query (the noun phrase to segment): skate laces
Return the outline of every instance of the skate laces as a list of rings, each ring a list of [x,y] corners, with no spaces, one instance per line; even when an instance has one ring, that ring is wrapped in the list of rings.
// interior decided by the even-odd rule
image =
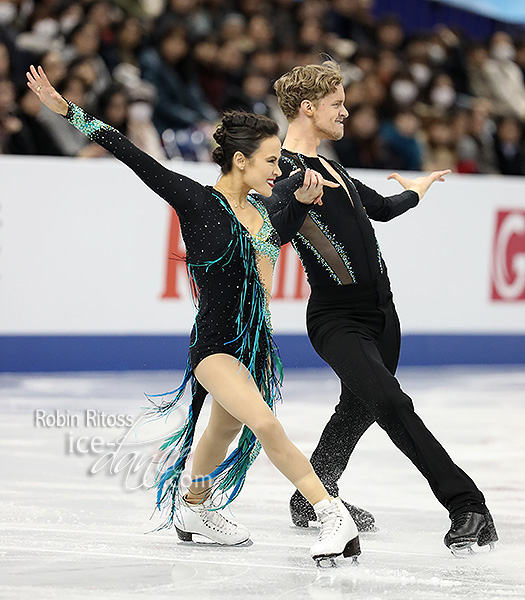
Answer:
[[[320,523],[319,542],[334,535],[341,525],[343,518],[339,507],[335,502],[331,502],[331,504],[321,511],[320,511],[318,515]]]
[[[201,517],[204,524],[205,525],[217,530],[225,532],[232,532],[237,528],[237,524],[227,518],[217,510],[208,510],[205,506],[201,505],[200,506]]]
[[[470,517],[472,513],[468,512],[464,512],[456,515],[452,517],[451,530],[456,530],[462,527],[467,521]]]

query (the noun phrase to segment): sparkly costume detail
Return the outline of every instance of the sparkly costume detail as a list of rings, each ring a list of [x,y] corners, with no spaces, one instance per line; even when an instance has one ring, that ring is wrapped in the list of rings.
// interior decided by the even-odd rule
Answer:
[[[319,217],[315,212],[311,211],[310,217],[319,228],[325,236],[331,243],[334,247],[341,258],[347,269],[349,274],[352,279],[353,283],[357,283],[352,269],[351,263],[343,247],[337,240],[334,235],[330,232],[329,228],[323,223]]]
[[[260,261],[260,255],[266,256],[269,260],[273,271],[280,254],[281,240],[276,230],[272,225],[266,208],[258,198],[249,194],[248,199],[261,215],[263,219],[263,225],[256,235],[250,235],[250,239],[253,247],[256,253],[256,260],[258,268],[259,276],[262,277],[259,267]],[[273,329],[269,304],[271,298],[270,294],[265,287],[265,318],[268,329],[273,333]]]
[[[256,235],[251,235],[252,243],[255,249],[262,254],[268,257],[274,268],[280,254],[280,239],[278,233],[272,225],[267,211],[262,202],[254,196],[250,195],[248,199],[260,213],[263,219],[263,225]]]
[[[330,276],[338,285],[342,285],[342,281],[340,279],[317,249],[312,245],[308,238],[301,234],[302,233],[297,233],[296,237],[292,241],[292,245],[296,251],[303,265],[303,269],[305,266],[300,251],[298,248],[298,241],[302,242],[303,245],[312,252],[321,266],[327,271]],[[308,271],[305,270],[308,279]]]
[[[69,107],[66,119],[79,130],[86,135],[92,142],[96,133],[102,130],[111,130],[117,132],[114,128],[88,114],[82,109],[71,102],[67,101]]]
[[[376,279],[386,272],[380,248],[371,221],[388,221],[417,205],[419,198],[416,192],[407,190],[393,196],[385,197],[350,176],[343,167],[336,162],[322,157],[307,156],[283,149],[279,163],[285,177],[295,170],[315,169],[329,180],[335,180],[334,170],[342,184],[336,188],[324,188],[323,204],[311,206],[307,217],[300,225],[299,233],[294,236],[292,243],[304,267],[309,283],[313,288],[335,285],[342,286],[359,284]],[[273,205],[268,203],[272,223],[279,229],[280,216],[274,214]]]
[[[166,167],[139,149],[118,131],[85,113],[81,108],[69,102],[66,119],[132,169],[143,182],[176,210],[187,252],[186,259],[191,291],[197,310],[191,336],[186,369],[180,386],[171,392],[148,397],[154,406],[147,413],[152,418],[167,417],[171,412],[187,402],[184,398],[186,387],[191,386],[191,399],[185,424],[164,441],[156,480],[158,509],[163,511],[164,520],[159,529],[172,526],[176,507],[180,499],[179,483],[192,446],[196,423],[208,392],[198,383],[193,374],[195,368],[205,357],[223,352],[234,357],[247,368],[266,403],[272,408],[280,396],[282,365],[272,338],[266,291],[259,276],[256,259],[258,251],[268,254],[272,261],[278,256],[278,240],[289,241],[298,229],[293,229],[294,219],[298,213],[306,213],[307,208],[298,205],[292,194],[302,184],[303,176],[295,176],[275,185],[274,193],[279,202],[286,199],[286,218],[282,218],[282,227],[275,230],[263,213],[264,230],[252,238],[238,220],[226,201],[209,186],[204,186]],[[238,495],[245,481],[247,471],[260,451],[260,445],[252,431],[244,426],[236,449],[207,477],[213,480],[210,499],[217,510],[225,506]],[[256,206],[262,204],[255,195],[252,201]]]

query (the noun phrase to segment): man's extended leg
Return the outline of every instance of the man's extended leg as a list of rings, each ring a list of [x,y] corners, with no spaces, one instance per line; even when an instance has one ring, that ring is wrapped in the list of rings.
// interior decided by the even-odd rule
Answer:
[[[359,440],[375,419],[364,404],[341,383],[341,392],[340,399],[331,418],[325,427],[317,446],[310,459],[315,471],[331,495],[338,496],[339,492],[338,481],[347,466],[351,454]],[[296,491],[290,501],[290,510],[294,524],[298,526],[307,527],[310,521],[315,521],[315,511],[300,492]],[[376,530],[374,516],[369,512],[353,505],[345,503],[358,527],[359,532]]]
[[[324,340],[317,344],[316,350],[332,367],[340,378],[351,391],[369,405],[372,412],[376,414],[378,423],[386,432],[394,443],[413,463],[427,480],[436,497],[447,509],[452,520],[452,527],[445,539],[446,546],[477,543],[481,545],[492,543],[497,540],[496,530],[486,507],[484,496],[469,476],[457,466],[415,412],[412,401],[402,390],[397,380],[385,366],[376,344],[370,337],[340,327],[332,330],[330,335],[318,339]]]

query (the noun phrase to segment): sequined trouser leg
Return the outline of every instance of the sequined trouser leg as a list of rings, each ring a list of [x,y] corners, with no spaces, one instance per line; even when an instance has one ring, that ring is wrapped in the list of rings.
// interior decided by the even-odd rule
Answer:
[[[481,512],[485,511],[484,496],[469,476],[457,466],[416,413],[411,399],[401,388],[395,376],[400,346],[400,329],[387,278],[383,277],[364,286],[334,286],[328,289],[314,288],[308,307],[307,319],[309,336],[315,350],[332,368],[341,380],[342,390],[340,401],[325,429],[311,459],[314,468],[329,491],[337,494],[337,482],[346,467],[352,451],[362,435],[375,420],[382,427],[393,442],[412,462],[426,479],[439,502],[452,514],[466,510]]]

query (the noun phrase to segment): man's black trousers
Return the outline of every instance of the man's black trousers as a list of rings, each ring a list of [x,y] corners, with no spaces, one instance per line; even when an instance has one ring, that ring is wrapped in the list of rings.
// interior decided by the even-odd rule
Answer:
[[[311,459],[313,467],[331,493],[338,494],[337,483],[347,465],[353,449],[365,431],[375,422],[385,431],[396,446],[408,457],[427,480],[435,496],[451,515],[468,510],[475,512],[485,512],[484,496],[469,476],[457,466],[415,412],[411,398],[403,392],[395,376],[400,350],[400,328],[387,275],[383,274],[378,279],[354,285],[313,287],[307,310],[308,335],[315,350],[332,368],[341,380],[341,396],[334,413],[325,428]]]

